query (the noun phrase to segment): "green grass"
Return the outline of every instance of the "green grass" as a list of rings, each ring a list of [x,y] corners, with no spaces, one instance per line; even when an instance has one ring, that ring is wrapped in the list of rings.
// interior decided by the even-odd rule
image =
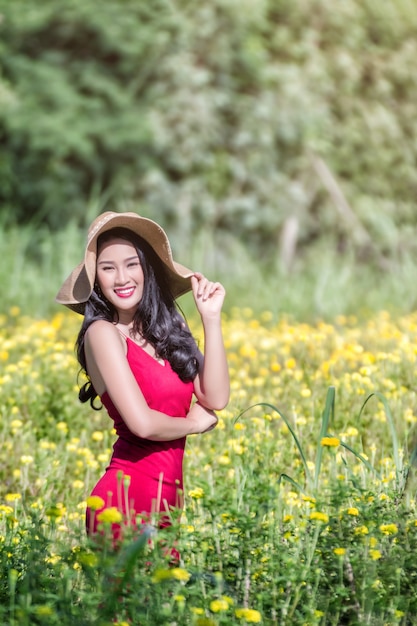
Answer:
[[[330,241],[328,246],[312,247],[298,257],[291,272],[283,268],[278,257],[273,265],[264,266],[261,259],[252,258],[245,244],[231,235],[218,237],[206,230],[199,233],[185,246],[177,234],[171,239],[175,257],[184,264],[199,270],[224,283],[228,294],[225,307],[229,311],[233,306],[250,307],[259,312],[270,309],[276,316],[288,315],[294,319],[312,320],[319,318],[331,320],[340,313],[365,318],[374,311],[385,310],[398,314],[410,312],[415,308],[415,265],[412,257],[391,258],[388,265],[382,269],[372,262],[360,262],[348,253],[341,255],[334,250]],[[41,317],[61,310],[54,302],[55,294],[70,271],[82,260],[86,234],[71,223],[64,231],[50,232],[47,228],[30,226],[9,229],[0,233],[2,260],[0,272],[1,289],[0,312],[7,312],[11,306],[18,306],[22,312]],[[186,314],[193,314],[193,303],[187,296],[180,301]]]
[[[3,317],[0,338],[0,622],[6,626],[84,626],[132,623],[136,625],[221,626],[261,623],[268,626],[412,624],[417,612],[415,592],[417,535],[414,456],[417,400],[413,385],[417,339],[416,315],[393,318],[386,313],[376,314],[363,323],[351,318],[316,323],[276,321],[269,311],[259,314],[238,307],[223,320],[233,386],[230,406],[221,412],[219,427],[204,437],[189,437],[185,462],[185,507],[180,526],[173,513],[173,528],[146,536],[127,533],[120,551],[112,551],[111,542],[99,544],[88,541],[84,528],[85,499],[107,463],[113,441],[107,416],[78,403],[73,343],[79,321],[76,315],[64,312],[44,320],[21,316]],[[175,539],[182,558],[179,568],[170,568],[163,547]],[[190,320],[198,336],[197,320]]]

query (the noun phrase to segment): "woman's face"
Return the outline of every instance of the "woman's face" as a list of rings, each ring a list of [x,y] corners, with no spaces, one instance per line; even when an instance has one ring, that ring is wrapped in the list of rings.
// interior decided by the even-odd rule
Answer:
[[[137,252],[133,244],[123,238],[112,238],[101,245],[98,251],[96,270],[96,280],[104,296],[117,310],[120,322],[128,325],[131,321],[143,294],[144,276]]]

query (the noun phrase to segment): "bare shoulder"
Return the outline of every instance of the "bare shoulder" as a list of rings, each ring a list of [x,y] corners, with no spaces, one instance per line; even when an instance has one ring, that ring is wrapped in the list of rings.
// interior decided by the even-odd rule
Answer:
[[[85,335],[85,340],[86,346],[94,350],[96,348],[102,348],[106,346],[112,350],[119,346],[123,348],[125,347],[126,343],[124,339],[114,324],[105,320],[96,320],[88,328]]]

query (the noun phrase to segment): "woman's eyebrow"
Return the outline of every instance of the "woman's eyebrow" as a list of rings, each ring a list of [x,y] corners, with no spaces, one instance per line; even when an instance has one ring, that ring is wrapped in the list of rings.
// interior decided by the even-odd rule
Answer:
[[[101,260],[97,262],[97,265],[108,264],[114,263],[114,261],[112,260]],[[134,256],[124,259],[124,262],[128,262],[133,260],[137,260],[139,259],[138,255],[134,255]]]

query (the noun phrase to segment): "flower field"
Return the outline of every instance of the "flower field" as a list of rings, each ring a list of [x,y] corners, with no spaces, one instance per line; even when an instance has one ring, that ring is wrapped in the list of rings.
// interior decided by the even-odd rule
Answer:
[[[84,512],[89,491],[106,466],[115,436],[105,411],[94,411],[78,402],[78,368],[73,351],[80,318],[65,311],[48,320],[30,319],[14,309],[0,319],[0,567],[0,623],[6,626],[175,625],[210,626],[260,624],[279,626],[359,624],[387,625],[416,623],[417,615],[417,514],[415,503],[414,455],[417,414],[415,367],[417,352],[417,315],[393,319],[384,311],[365,321],[340,316],[331,323],[307,324],[275,319],[268,311],[256,317],[250,309],[232,310],[223,321],[232,381],[231,402],[221,414],[218,428],[206,435],[188,437],[185,465],[185,509],[180,522],[162,531],[127,537],[119,551],[113,551],[108,542],[99,547],[85,537]],[[169,566],[162,545],[175,535],[182,562],[176,567]],[[112,524],[114,511],[103,517],[104,530]],[[189,319],[197,334],[200,327]]]

